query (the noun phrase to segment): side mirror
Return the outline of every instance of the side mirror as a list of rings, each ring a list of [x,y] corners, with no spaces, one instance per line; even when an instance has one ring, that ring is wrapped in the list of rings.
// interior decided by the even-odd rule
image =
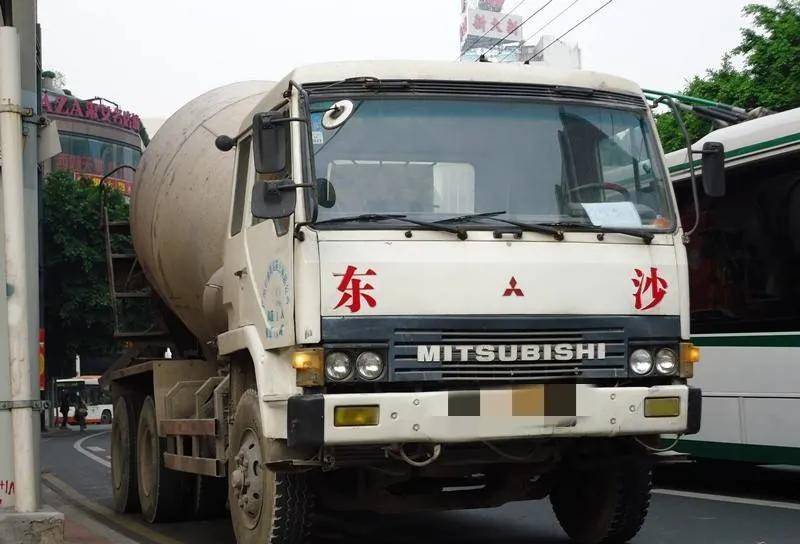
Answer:
[[[725,161],[725,153],[724,144],[717,142],[706,142],[703,147],[702,154],[702,179],[704,191],[709,197],[723,197],[726,192]]]
[[[336,193],[333,184],[328,180],[324,178],[319,178],[317,181],[317,190],[318,206],[326,208],[333,208],[336,202]]]
[[[292,180],[278,180],[280,181],[262,182],[259,181],[254,184],[251,200],[251,211],[253,216],[260,219],[274,219],[283,218],[291,216],[294,212],[296,204],[296,187]]]
[[[289,133],[288,126],[281,112],[265,112],[256,114],[253,119],[253,145],[255,170],[260,174],[274,174],[283,172],[287,169]]]

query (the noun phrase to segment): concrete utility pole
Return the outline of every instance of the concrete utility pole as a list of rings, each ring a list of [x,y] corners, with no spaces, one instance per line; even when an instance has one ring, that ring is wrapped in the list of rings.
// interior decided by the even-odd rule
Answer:
[[[0,382],[6,382],[0,389],[0,425],[12,449],[10,457],[4,450],[0,455],[0,478],[3,482],[4,495],[0,496],[0,544],[15,542],[31,543],[58,542],[63,539],[63,514],[41,511],[39,488],[39,412],[41,405],[35,381],[38,371],[38,360],[34,355],[37,342],[38,316],[37,247],[38,127],[35,122],[38,105],[38,35],[35,0],[0,0],[0,161],[0,183],[2,195],[4,269],[0,279],[4,279],[6,296],[0,312],[0,359]],[[8,466],[9,456],[13,461],[13,469]],[[10,432],[7,428],[10,411]]]
[[[29,343],[27,289],[28,273],[26,264],[23,180],[23,154],[22,117],[24,110],[21,104],[20,42],[17,29],[9,26],[0,27],[0,154],[3,158],[2,175],[3,208],[5,235],[5,253],[9,342],[9,368],[11,391],[12,436],[16,495],[16,508],[18,512],[34,512],[38,504],[38,489],[34,451],[34,418],[30,366],[32,360]]]

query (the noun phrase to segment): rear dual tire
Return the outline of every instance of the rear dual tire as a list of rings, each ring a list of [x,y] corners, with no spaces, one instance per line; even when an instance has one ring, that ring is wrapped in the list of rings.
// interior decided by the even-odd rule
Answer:
[[[155,406],[152,396],[147,396],[144,401],[140,413],[136,443],[138,483],[138,493],[142,516],[149,523],[181,520],[189,518],[194,475],[165,468],[163,455],[166,450],[166,439],[160,438],[158,433]]]
[[[136,439],[138,424],[135,407],[127,397],[119,396],[114,403],[114,412],[118,415],[112,420],[111,441],[111,465],[113,498],[115,510],[120,513],[131,513],[140,511],[137,485],[136,456]]]
[[[137,407],[133,396],[120,396],[114,403],[115,416],[112,421],[111,442],[111,466],[114,509],[120,513],[130,513],[141,512],[144,519],[149,522],[171,521],[190,518],[195,519],[209,519],[226,515],[226,479],[172,471],[162,466],[166,440],[157,437],[154,404],[151,397],[147,397],[141,407]],[[139,436],[146,437],[140,448]]]

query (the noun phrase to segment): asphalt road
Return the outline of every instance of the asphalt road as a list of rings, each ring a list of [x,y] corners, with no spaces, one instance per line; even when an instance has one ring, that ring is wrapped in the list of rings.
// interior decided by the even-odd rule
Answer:
[[[659,471],[649,517],[635,544],[800,544],[800,470],[763,468],[720,464],[671,467]],[[224,519],[200,522],[153,525],[144,525],[135,515],[125,516],[111,514],[110,465],[109,434],[106,427],[92,427],[86,433],[62,432],[42,436],[42,468],[46,475],[45,484],[64,495],[78,506],[89,509],[94,517],[136,541],[145,544],[235,544],[229,522]],[[360,519],[358,524],[350,523],[346,531],[337,530],[337,524],[330,525],[331,542],[349,542],[399,544],[423,542],[485,544],[568,544],[546,500],[514,503],[494,509],[408,515],[382,516]]]

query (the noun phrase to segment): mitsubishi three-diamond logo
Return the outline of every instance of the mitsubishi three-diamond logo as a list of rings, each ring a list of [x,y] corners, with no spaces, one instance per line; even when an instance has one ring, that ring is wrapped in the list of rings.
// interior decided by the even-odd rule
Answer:
[[[507,297],[513,296],[524,297],[524,294],[521,288],[517,287],[518,283],[516,279],[512,276],[509,282],[509,286],[504,292],[502,296]]]

